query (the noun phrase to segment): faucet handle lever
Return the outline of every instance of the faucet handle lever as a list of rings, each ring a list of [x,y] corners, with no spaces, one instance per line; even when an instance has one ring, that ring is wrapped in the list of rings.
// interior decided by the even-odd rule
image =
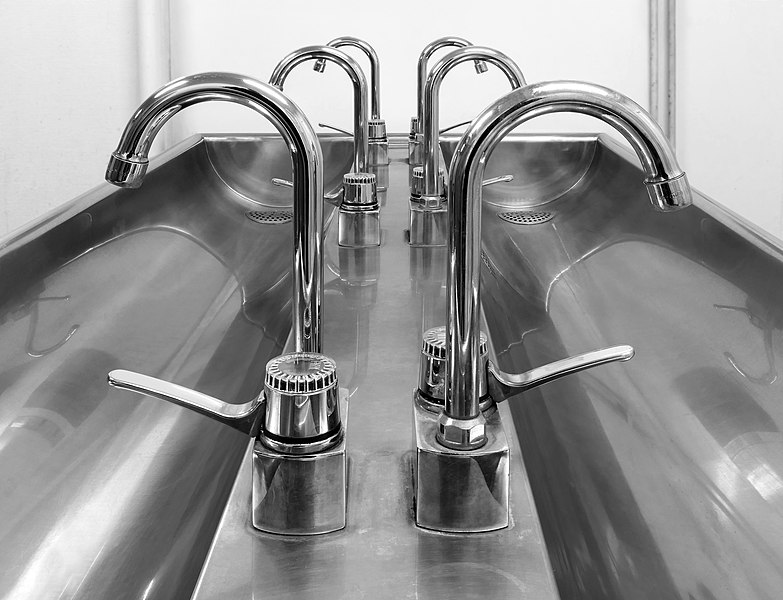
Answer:
[[[318,126],[323,128],[330,129],[336,132],[341,133],[348,136],[353,137],[354,134],[348,131],[332,125],[322,123],[318,123]]]
[[[255,437],[259,433],[263,403],[260,396],[244,404],[231,404],[195,390],[153,377],[127,370],[118,369],[111,371],[108,375],[108,381],[113,387],[151,396],[188,408]]]
[[[505,175],[499,176],[492,178],[486,179],[482,181],[482,187],[484,187],[499,183],[503,183],[510,182],[514,180],[514,174],[507,174]]]
[[[512,374],[504,372],[491,362],[487,364],[488,378],[488,385],[491,395],[496,402],[500,402],[512,395],[544,384],[564,376],[597,366],[613,362],[630,360],[634,355],[634,348],[628,345],[620,345],[584,353],[541,366],[520,374]]]
[[[329,193],[325,193],[323,197],[325,201],[335,206],[339,206],[341,204],[344,187],[340,186],[334,191]],[[293,188],[293,181],[275,177],[271,179],[271,183],[276,186]]]

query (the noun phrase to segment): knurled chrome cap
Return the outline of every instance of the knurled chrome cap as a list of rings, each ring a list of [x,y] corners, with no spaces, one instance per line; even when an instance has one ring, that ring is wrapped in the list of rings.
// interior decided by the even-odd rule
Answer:
[[[418,166],[413,168],[411,187],[411,194],[414,196],[422,196],[424,192],[424,177],[423,166]],[[439,194],[443,195],[446,188],[446,172],[444,168],[439,168],[438,177],[438,186]]]
[[[328,357],[317,353],[309,353],[302,352],[281,355],[269,361],[266,366],[265,385],[272,390],[286,394],[305,395],[320,393],[335,385],[337,378],[335,361]]]
[[[370,119],[368,122],[368,136],[369,140],[373,140],[384,139],[387,137],[386,127],[386,123],[384,119]]]
[[[344,195],[343,198],[343,204],[358,206],[372,206],[377,205],[377,192],[376,175],[372,173],[349,173],[344,175],[343,180]]]
[[[439,326],[428,330],[424,333],[422,345],[422,354],[441,360],[447,359],[446,350],[446,326]],[[480,353],[482,356],[487,354],[487,338],[484,332],[480,332]]]

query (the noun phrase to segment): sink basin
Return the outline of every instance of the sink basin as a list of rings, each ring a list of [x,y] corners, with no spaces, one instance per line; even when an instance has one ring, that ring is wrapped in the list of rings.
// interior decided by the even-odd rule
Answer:
[[[774,598],[783,587],[783,411],[775,363],[783,345],[783,254],[779,245],[697,193],[693,207],[664,216],[650,210],[635,161],[609,139],[597,137],[591,166],[573,187],[545,207],[551,219],[538,224],[510,223],[497,217],[503,209],[487,204],[484,208],[485,269],[481,275],[484,313],[501,368],[515,372],[597,347],[627,342],[636,348],[635,360],[562,379],[509,401],[561,598]],[[505,165],[518,148],[520,157],[530,150],[522,137],[503,142],[497,155]]]
[[[601,346],[633,344],[635,360],[572,375],[511,399],[498,407],[510,444],[510,527],[475,535],[441,534],[417,528],[413,521],[411,404],[423,331],[446,322],[446,250],[407,246],[408,190],[405,137],[390,139],[389,186],[381,217],[382,246],[363,250],[338,248],[333,227],[325,239],[324,352],[336,360],[341,387],[348,389],[348,525],[339,532],[314,537],[265,535],[251,527],[249,438],[207,418],[153,398],[144,398],[106,386],[106,371],[118,367],[145,372],[238,404],[261,391],[264,362],[285,349],[290,328],[291,190],[271,184],[271,178],[291,178],[285,146],[277,136],[197,136],[161,157],[137,191],[101,186],[0,243],[0,587],[9,597],[132,598],[520,598],[540,600],[613,598],[773,599],[783,587],[783,422],[775,359],[783,348],[783,255],[779,244],[696,192],[693,207],[663,216],[650,208],[636,159],[606,136],[510,135],[489,159],[486,177],[514,174],[514,180],[484,189],[482,302],[494,359],[504,371],[516,372]],[[324,136],[325,191],[337,188],[354,155],[349,137]],[[441,144],[447,165],[459,137],[445,135]]]
[[[8,598],[157,598],[186,597],[195,585],[246,444],[244,435],[178,407],[113,389],[105,383],[108,370],[120,367],[157,375],[236,403],[259,392],[263,363],[280,352],[290,330],[290,272],[291,224],[280,221],[262,224],[246,215],[265,210],[259,198],[280,212],[291,208],[291,190],[270,185],[251,199],[249,172],[259,182],[292,175],[286,147],[277,136],[194,137],[156,160],[142,189],[125,191],[105,184],[0,243],[0,341],[0,558],[0,588]],[[344,138],[325,137],[326,191],[338,185],[352,161],[352,142]]]

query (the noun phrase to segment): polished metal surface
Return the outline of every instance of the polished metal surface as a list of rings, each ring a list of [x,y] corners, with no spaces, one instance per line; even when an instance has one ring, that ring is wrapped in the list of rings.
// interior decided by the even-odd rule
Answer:
[[[336,365],[332,359],[324,355],[312,353],[288,353],[274,358],[267,363],[264,387],[264,394],[266,402],[263,437],[291,444],[308,442],[339,435],[342,429],[340,414]]]
[[[352,598],[416,598],[427,599],[484,597],[553,600],[558,597],[541,538],[512,424],[508,430],[510,507],[508,528],[466,537],[434,532],[416,526],[413,508],[412,391],[416,381],[422,332],[445,321],[445,248],[410,248],[399,233],[407,223],[407,169],[404,147],[392,146],[389,198],[383,213],[384,236],[381,248],[351,249],[338,247],[335,227],[330,228],[325,245],[328,271],[334,278],[326,282],[324,350],[336,360],[342,384],[351,391],[350,420],[345,439],[348,451],[348,507],[346,528],[323,536],[297,537],[264,535],[250,527],[250,502],[252,477],[248,463],[241,467],[194,597],[200,600],[231,598],[294,598],[322,600]],[[502,403],[497,411],[511,423],[507,403]],[[451,514],[459,515],[457,504]]]
[[[338,212],[338,245],[342,247],[355,248],[378,247],[381,241],[380,210],[377,191],[376,176],[370,173],[349,173],[344,176],[343,182],[344,196]]]
[[[446,326],[439,326],[430,329],[425,332],[423,337],[420,357],[417,401],[424,407],[438,414],[445,407],[445,390],[447,371]],[[481,331],[480,338],[480,350],[483,364],[486,365],[488,358],[487,336]],[[482,398],[487,395],[486,379],[483,379],[484,388],[479,390]]]
[[[380,110],[380,63],[376,52],[372,46],[367,42],[361,39],[351,36],[343,36],[334,39],[327,43],[327,46],[337,48],[348,46],[358,48],[367,56],[370,66],[370,97],[371,105],[370,120],[382,121]],[[313,69],[318,72],[324,72],[326,65],[326,59],[320,58],[314,64]],[[382,136],[385,137],[385,129]]]
[[[645,202],[646,193],[633,154],[601,135],[587,176],[555,202],[556,218],[537,228],[519,228],[492,218],[499,208],[484,203],[483,246],[491,269],[482,267],[482,306],[497,365],[513,373],[589,348],[625,341],[636,349],[635,359],[560,379],[500,406],[510,409],[529,472],[560,594],[565,599],[604,598],[608,599],[755,600],[776,598],[783,587],[783,511],[780,498],[783,487],[783,414],[780,403],[780,382],[754,381],[737,372],[724,355],[728,351],[753,375],[763,375],[769,364],[761,333],[744,312],[716,309],[716,305],[746,307],[772,329],[772,348],[781,353],[782,245],[695,192],[691,208],[666,215],[656,214]],[[489,160],[489,169],[500,153],[525,155],[528,140],[523,136],[504,140]]]
[[[354,142],[354,172],[366,172],[367,168],[368,142],[368,122],[369,110],[368,89],[366,79],[358,63],[352,58],[338,49],[326,46],[308,46],[296,50],[285,57],[277,64],[268,82],[282,91],[286,79],[292,70],[298,65],[309,60],[325,60],[333,62],[342,68],[348,75],[352,84],[353,94],[354,126],[353,130]]]
[[[313,453],[296,454],[283,450],[279,451],[269,446],[269,437],[257,439],[253,444],[252,457],[245,460],[252,461],[252,493],[249,501],[252,507],[252,523],[256,529],[267,533],[291,536],[309,536],[332,533],[345,527],[346,521],[347,453],[345,436],[341,435],[326,447]],[[343,416],[343,423],[347,423],[348,407],[347,391],[342,390],[337,405],[343,406],[338,410]]]
[[[271,120],[289,147],[293,170],[294,205],[293,300],[293,324],[297,351],[320,351],[320,337],[323,263],[321,246],[323,237],[323,157],[319,142],[308,120],[295,104],[277,89],[245,76],[228,73],[204,73],[178,79],[166,85],[149,97],[136,111],[126,126],[117,148],[111,157],[106,173],[106,180],[118,186],[134,188],[140,186],[147,167],[149,150],[156,135],[170,118],[184,108],[207,101],[228,101],[249,107]]]
[[[116,388],[150,396],[182,406],[231,426],[244,433],[254,436],[259,432],[262,398],[258,397],[241,404],[227,403],[208,395],[186,387],[146,375],[121,369],[116,369],[108,372],[108,383]]]
[[[506,528],[509,523],[509,445],[497,410],[488,416],[482,434],[487,440],[481,447],[467,452],[461,449],[464,444],[461,439],[456,441],[457,450],[448,450],[435,440],[439,424],[437,416],[413,400],[413,411],[416,460],[414,471],[415,520],[417,526],[441,532],[472,534]],[[470,544],[469,538],[463,538],[465,544]],[[492,589],[488,588],[487,593],[492,595]]]
[[[426,80],[422,97],[421,130],[423,137],[423,145],[424,197],[440,197],[446,192],[439,185],[439,124],[440,89],[445,76],[456,66],[466,61],[477,60],[497,66],[507,78],[512,89],[516,89],[526,84],[524,77],[516,62],[503,53],[488,47],[469,46],[451,52],[440,60],[431,70]]]
[[[445,440],[444,427],[455,428],[462,420],[465,429],[466,449],[482,444],[481,436],[477,435],[474,421],[481,418],[479,390],[479,380],[485,375],[481,368],[479,348],[479,334],[482,192],[486,160],[500,140],[515,127],[537,115],[555,112],[573,112],[589,114],[603,120],[617,129],[634,147],[647,176],[644,182],[653,205],[660,211],[670,211],[690,204],[690,189],[661,130],[643,109],[626,97],[610,89],[582,82],[545,82],[514,90],[491,105],[476,117],[458,144],[451,162],[449,189],[449,262],[448,373],[445,410],[441,416],[439,437]]]
[[[191,411],[154,399],[144,399],[106,385],[106,372],[121,366],[201,390],[230,403],[241,403],[261,391],[262,382],[252,371],[281,351],[291,328],[291,226],[260,225],[245,218],[259,204],[242,194],[251,174],[268,187],[271,206],[291,203],[290,190],[283,196],[268,183],[272,176],[292,173],[286,142],[278,135],[192,138],[151,162],[142,189],[119,189],[106,183],[0,241],[0,582],[0,598],[159,599],[189,597],[200,572],[249,437]],[[352,161],[352,140],[327,136],[320,140],[326,158],[326,180],[338,185]],[[34,353],[29,355],[27,340],[35,309]],[[79,328],[60,346],[76,324]],[[69,300],[36,302],[55,297]]]

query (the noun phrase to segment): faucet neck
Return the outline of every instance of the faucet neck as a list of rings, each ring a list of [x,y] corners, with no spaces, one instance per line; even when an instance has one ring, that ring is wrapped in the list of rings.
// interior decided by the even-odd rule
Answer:
[[[370,64],[370,85],[371,119],[381,119],[380,112],[380,64],[377,54],[374,49],[368,42],[352,36],[345,36],[332,39],[326,46],[338,48],[339,47],[350,46],[358,48],[367,56]]]
[[[430,197],[439,195],[443,191],[438,189],[439,151],[438,145],[439,137],[439,92],[445,76],[457,65],[470,60],[494,64],[500,69],[507,78],[512,89],[516,89],[526,84],[524,76],[515,61],[503,53],[491,48],[475,46],[468,46],[453,51],[444,57],[432,68],[425,84],[423,100],[423,120],[421,124],[423,139],[424,195]]]
[[[419,120],[419,133],[421,131],[424,109],[423,102],[425,83],[426,85],[428,60],[436,51],[444,47],[465,47],[473,45],[469,41],[463,38],[454,36],[447,36],[435,40],[430,43],[422,50],[417,63],[417,116]]]
[[[459,143],[452,160],[449,187],[449,260],[448,367],[444,419],[471,420],[479,415],[479,377],[483,377],[480,366],[479,339],[481,223],[482,180],[487,159],[501,139],[514,128],[537,115],[555,112],[574,112],[592,115],[610,124],[628,139],[639,157],[647,177],[645,183],[655,206],[660,210],[670,210],[690,205],[690,188],[661,129],[641,107],[623,95],[606,88],[582,82],[545,82],[527,86],[511,92],[491,105],[476,117]]]
[[[354,106],[354,172],[366,172],[368,148],[368,90],[366,80],[358,63],[345,53],[335,48],[327,46],[310,46],[296,50],[281,60],[275,68],[268,83],[282,90],[286,79],[290,73],[297,65],[310,60],[322,59],[336,63],[349,75],[353,86]]]
[[[211,100],[230,101],[253,109],[270,119],[291,149],[293,168],[294,214],[293,293],[293,327],[296,350],[320,352],[320,337],[323,263],[322,256],[323,222],[323,159],[318,138],[301,110],[278,89],[250,78],[230,73],[204,73],[178,79],[166,85],[145,101],[131,118],[109,163],[106,175],[108,181],[124,187],[139,187],[148,161],[148,153],[156,134],[170,117],[188,106]]]

